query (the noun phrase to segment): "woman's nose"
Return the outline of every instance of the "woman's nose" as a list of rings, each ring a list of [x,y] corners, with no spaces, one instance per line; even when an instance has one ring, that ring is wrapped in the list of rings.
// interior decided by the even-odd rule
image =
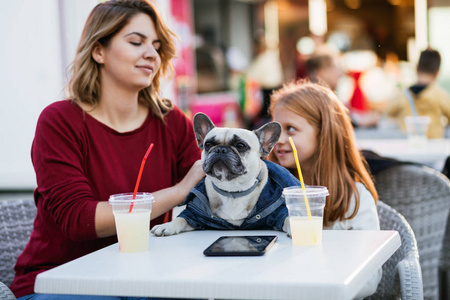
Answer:
[[[144,57],[147,59],[155,59],[159,54],[155,48],[154,46],[150,45],[146,50],[144,54]]]

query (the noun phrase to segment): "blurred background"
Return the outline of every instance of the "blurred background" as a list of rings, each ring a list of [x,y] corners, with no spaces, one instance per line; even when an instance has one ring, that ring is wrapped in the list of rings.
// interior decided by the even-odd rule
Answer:
[[[218,0],[157,0],[166,19],[179,36],[178,57],[174,62],[177,76],[163,83],[163,93],[190,116],[199,111],[206,112],[217,125],[255,128],[268,120],[267,109],[270,93],[284,83],[308,76],[306,61],[314,55],[325,54],[333,58],[335,70],[335,83],[333,88],[346,105],[366,117],[359,122],[360,127],[389,126],[382,110],[401,90],[415,82],[415,65],[421,50],[431,47],[441,52],[442,60],[438,83],[450,93],[450,41],[447,30],[450,26],[450,0]],[[64,99],[64,86],[67,79],[66,70],[72,59],[85,21],[91,9],[101,1],[95,0],[16,0],[0,2],[0,142],[0,192],[27,193],[37,187],[30,157],[30,151],[37,119],[43,108],[54,101]]]

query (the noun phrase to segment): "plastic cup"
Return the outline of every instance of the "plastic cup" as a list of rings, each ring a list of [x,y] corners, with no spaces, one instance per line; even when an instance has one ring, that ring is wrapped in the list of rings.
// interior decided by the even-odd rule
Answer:
[[[326,198],[329,194],[327,188],[322,186],[307,186],[304,191],[300,186],[284,188],[283,193],[289,213],[289,217],[292,241],[294,246],[309,246],[320,245],[322,241],[323,218],[324,208],[326,202]],[[309,216],[305,200],[305,194],[308,201],[311,220]]]
[[[153,194],[140,192],[136,194],[136,198],[133,200],[133,193],[127,193],[111,195],[108,202],[112,205],[118,239],[120,252],[128,253],[148,251],[149,247],[150,216],[154,199]],[[130,213],[130,207],[133,202],[132,210]]]
[[[408,116],[404,118],[407,136],[408,137],[409,145],[416,148],[424,147],[427,143],[428,139],[427,138],[428,129],[431,121],[431,118],[427,116]]]

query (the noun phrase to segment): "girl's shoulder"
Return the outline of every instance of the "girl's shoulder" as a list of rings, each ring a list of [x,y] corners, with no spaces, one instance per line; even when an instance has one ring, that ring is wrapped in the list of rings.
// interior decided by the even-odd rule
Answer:
[[[360,182],[356,182],[356,187],[359,193],[369,193],[371,195],[369,191],[364,184]]]
[[[356,203],[356,193],[352,196],[351,200],[350,205],[346,213],[345,220],[340,221],[336,221],[327,229],[340,230],[379,230],[379,223],[375,200],[372,195],[366,187],[361,182],[356,182],[356,186],[359,196],[359,208],[357,214],[352,219],[348,219],[353,213],[355,209]]]
[[[363,183],[357,182],[356,181],[356,186],[359,196],[359,210],[371,209],[376,206],[375,200],[373,196]],[[351,208],[354,209],[355,204],[356,200],[355,195],[352,196],[351,204]]]

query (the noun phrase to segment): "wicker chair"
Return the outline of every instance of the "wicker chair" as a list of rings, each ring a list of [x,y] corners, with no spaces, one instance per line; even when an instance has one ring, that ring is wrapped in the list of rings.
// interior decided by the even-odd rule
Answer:
[[[375,293],[367,299],[398,299],[398,298],[411,300],[416,299],[423,299],[423,291],[421,271],[418,250],[416,240],[413,232],[410,226],[403,216],[394,209],[379,200],[377,207],[380,223],[381,230],[395,230],[399,232],[401,239],[402,245],[388,260],[382,267],[383,273],[382,278]]]
[[[440,299],[450,299],[450,212],[447,221],[447,226],[442,249],[441,253],[439,269],[440,269]]]
[[[441,252],[446,223],[450,207],[450,181],[441,173],[429,167],[418,165],[397,165],[382,171],[375,175],[375,184],[380,198],[403,215],[411,226],[415,234],[418,246],[423,277],[424,297],[427,299],[438,299],[439,295],[439,278],[438,274],[439,259]]]
[[[3,282],[6,286],[10,285],[15,274],[14,269],[14,265],[19,254],[21,253],[29,239],[33,226],[34,219],[36,215],[36,207],[33,199],[27,200],[1,200],[0,203],[0,282]],[[3,286],[0,290],[0,299],[3,299],[3,290]]]
[[[4,283],[0,282],[0,300],[16,300],[16,298],[12,292]]]

